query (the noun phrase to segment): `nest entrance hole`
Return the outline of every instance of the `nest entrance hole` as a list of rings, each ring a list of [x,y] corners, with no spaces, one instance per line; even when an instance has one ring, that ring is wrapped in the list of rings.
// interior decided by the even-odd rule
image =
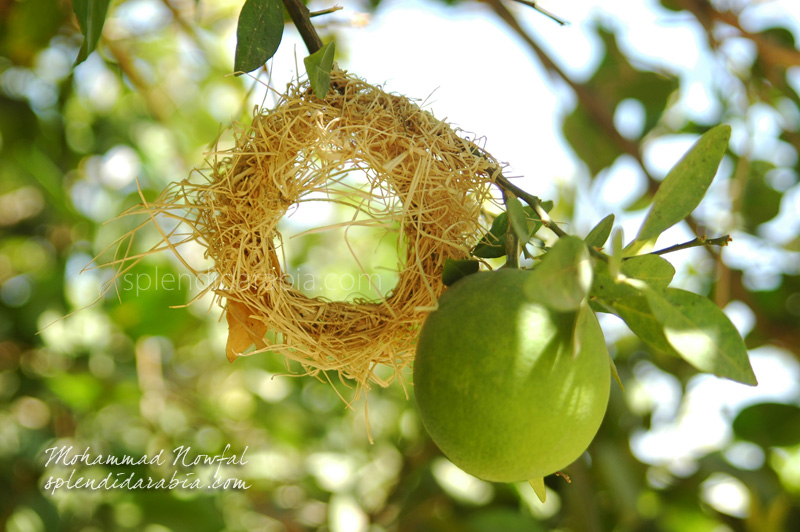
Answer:
[[[444,288],[441,277],[446,259],[464,259],[486,229],[480,218],[481,205],[489,199],[493,177],[502,165],[476,144],[405,97],[388,93],[340,70],[331,74],[335,86],[322,101],[311,96],[307,82],[292,83],[273,110],[257,109],[251,124],[236,128],[234,148],[215,152],[199,183],[187,179],[172,184],[155,200],[125,214],[146,214],[153,223],[161,214],[184,222],[192,229],[182,242],[196,242],[204,248],[204,257],[212,261],[212,279],[204,290],[213,292],[224,311],[230,329],[226,351],[229,361],[244,354],[275,352],[300,363],[309,376],[331,370],[357,383],[357,391],[374,383],[386,387],[413,358],[416,334]],[[303,289],[318,288],[321,273],[350,274],[386,274],[377,290],[358,290],[357,279],[342,285],[347,293],[306,294]],[[122,258],[114,261],[122,274],[148,254],[169,249],[197,276],[203,275],[182,259],[172,234],[159,231],[162,241],[145,253],[129,255],[128,241],[144,224],[139,225],[120,241]],[[316,286],[284,280],[301,266],[316,268]],[[328,217],[317,229],[300,222],[308,213]],[[346,243],[360,240],[369,244],[353,253]],[[327,249],[336,259],[353,259],[341,267],[325,255]],[[389,378],[376,370],[382,365],[392,369]],[[316,237],[317,246],[302,240]]]
[[[331,301],[354,302],[379,302],[388,297],[397,284],[406,250],[400,222],[402,205],[393,191],[377,189],[374,184],[380,182],[373,170],[361,163],[345,161],[330,179],[324,190],[314,190],[303,196],[291,206],[277,225],[282,240],[278,244],[283,257],[284,275],[294,288],[309,297],[322,297]]]

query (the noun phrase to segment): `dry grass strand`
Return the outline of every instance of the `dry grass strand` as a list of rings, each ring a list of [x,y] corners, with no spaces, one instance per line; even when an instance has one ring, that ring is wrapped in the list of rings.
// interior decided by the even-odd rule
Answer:
[[[170,185],[155,202],[145,203],[125,214],[146,214],[155,225],[162,216],[188,225],[190,232],[179,235],[181,243],[193,240],[205,247],[213,262],[211,286],[219,305],[225,308],[230,331],[227,355],[233,360],[254,343],[252,354],[273,351],[299,362],[309,375],[333,369],[343,378],[356,381],[358,390],[372,383],[387,386],[411,360],[418,329],[444,289],[440,278],[445,259],[465,259],[482,232],[481,205],[489,198],[490,170],[500,165],[478,145],[407,98],[388,93],[338,69],[332,73],[332,87],[323,101],[315,97],[307,82],[291,84],[272,110],[257,110],[250,126],[238,126],[234,149],[214,153],[206,178],[199,184],[186,180]],[[327,201],[349,204],[377,227],[387,227],[399,221],[405,250],[395,288],[383,298],[347,302],[308,297],[288,282],[281,259],[283,241],[277,225],[292,206],[323,194]],[[124,257],[113,261],[119,272],[126,272],[147,254],[168,249],[180,258],[172,231],[159,230],[162,240],[147,253],[130,256],[131,243],[141,224],[118,243]],[[350,169],[363,171],[369,182],[369,189],[354,189],[343,185],[342,176]],[[382,379],[375,372],[380,364],[394,369],[390,378]],[[195,270],[181,260],[194,275],[207,274]]]

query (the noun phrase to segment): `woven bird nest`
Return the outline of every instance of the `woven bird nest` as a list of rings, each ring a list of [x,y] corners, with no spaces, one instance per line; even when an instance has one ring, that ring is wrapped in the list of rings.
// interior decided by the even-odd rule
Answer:
[[[274,109],[257,111],[250,126],[238,130],[234,149],[218,153],[205,183],[182,182],[171,185],[155,203],[140,206],[155,220],[158,214],[180,219],[192,228],[189,237],[205,247],[214,264],[210,287],[225,310],[229,328],[227,354],[231,361],[255,345],[247,354],[273,351],[300,362],[306,372],[313,375],[322,370],[337,370],[340,375],[367,387],[371,381],[386,386],[393,378],[379,378],[374,371],[380,364],[394,368],[393,376],[411,360],[418,330],[444,288],[441,279],[445,259],[466,259],[481,233],[481,204],[489,198],[490,172],[498,163],[487,153],[405,97],[390,94],[337,69],[332,74],[332,87],[323,101],[314,96],[307,82],[291,84]],[[346,204],[378,223],[399,225],[405,251],[399,258],[399,278],[393,290],[372,300],[336,301],[305,295],[287,279],[282,238],[277,225],[290,209],[311,197]],[[332,187],[348,171],[360,171],[369,184],[360,191]],[[169,248],[178,253],[169,233],[162,230],[163,241],[153,250]]]

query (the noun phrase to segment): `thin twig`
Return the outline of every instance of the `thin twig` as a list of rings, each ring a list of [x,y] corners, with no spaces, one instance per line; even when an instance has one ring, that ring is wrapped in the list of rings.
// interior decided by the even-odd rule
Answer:
[[[541,219],[543,225],[555,233],[559,237],[567,236],[567,233],[556,224],[549,216],[546,210],[542,207],[540,198],[536,196],[526,192],[512,183],[500,173],[496,178],[495,182],[501,189],[510,192],[527,203]]]
[[[163,3],[171,13],[173,18],[181,29],[187,34],[197,47],[203,54],[206,61],[209,61],[210,52],[209,48],[206,44],[200,37],[194,26],[187,22],[180,9],[173,4],[173,0],[161,0]]]
[[[334,5],[334,6],[326,9],[315,11],[309,13],[309,18],[312,18],[332,13],[343,9],[343,7],[338,5]]]
[[[673,252],[696,247],[701,247],[718,246],[723,247],[733,240],[730,235],[724,235],[724,236],[712,239],[708,239],[704,236],[696,238],[690,241],[675,245],[659,250],[651,252],[650,254],[661,255]]]
[[[536,196],[526,192],[512,183],[496,169],[497,174],[495,180],[496,185],[503,191],[509,191],[527,203],[539,217],[543,225],[549,229],[560,238],[570,235],[559,227],[557,223],[550,218],[549,214],[542,205],[540,199]],[[594,257],[605,262],[609,260],[608,256],[592,246],[587,246],[589,253]]]
[[[128,49],[117,40],[104,38],[103,41],[114,58],[123,74],[127,77],[131,84],[142,96],[149,111],[158,122],[167,123],[175,111],[177,106],[165,92],[150,84],[138,68],[135,59],[130,53]]]
[[[562,26],[568,25],[569,23],[537,5],[538,3],[527,0],[514,0],[521,4],[525,5],[534,9],[552,20]]]

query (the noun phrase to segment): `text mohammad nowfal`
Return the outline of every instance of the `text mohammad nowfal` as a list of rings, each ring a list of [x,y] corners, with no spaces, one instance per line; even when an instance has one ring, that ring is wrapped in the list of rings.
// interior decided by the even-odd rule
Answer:
[[[81,452],[75,451],[73,446],[52,447],[43,452],[48,456],[45,467],[60,466],[71,468],[69,475],[52,476],[45,482],[44,489],[54,494],[58,488],[75,489],[109,490],[118,489],[136,490],[183,489],[249,489],[250,485],[237,478],[221,478],[220,473],[221,465],[240,466],[248,463],[245,457],[248,446],[238,455],[230,452],[230,444],[227,444],[221,454],[191,454],[191,446],[179,446],[172,450],[173,459],[169,460],[163,448],[154,454],[137,456],[91,453],[91,447],[87,447]],[[167,464],[174,467],[192,468],[199,466],[217,466],[211,481],[205,483],[193,472],[180,473],[174,470],[169,479],[138,476],[136,472],[111,472],[103,478],[91,478],[78,475],[78,468],[82,466],[163,466]]]

